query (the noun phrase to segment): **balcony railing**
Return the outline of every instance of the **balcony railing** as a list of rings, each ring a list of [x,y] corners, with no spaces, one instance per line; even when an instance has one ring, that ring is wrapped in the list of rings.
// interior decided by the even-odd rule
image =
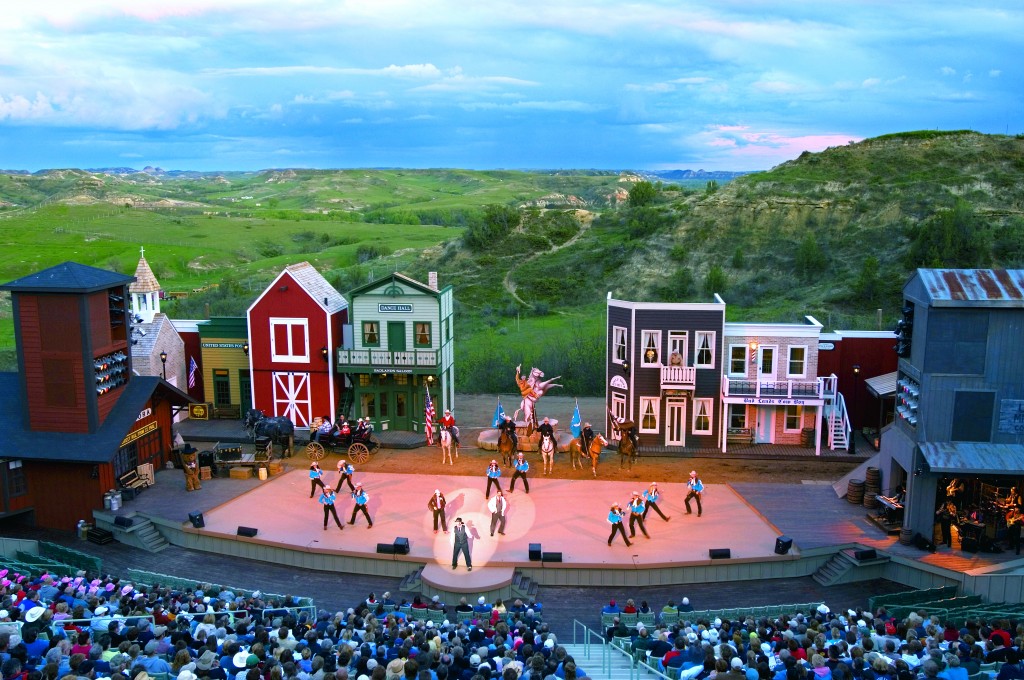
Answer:
[[[664,366],[660,368],[661,389],[694,389],[695,385],[696,371],[695,367],[677,366]]]
[[[435,350],[394,351],[377,349],[349,350],[339,349],[337,355],[337,366],[368,367],[384,367],[433,368],[438,366],[439,351]]]
[[[790,398],[832,399],[836,393],[837,378],[834,374],[828,377],[821,377],[810,380],[784,380],[766,381],[730,378],[723,375],[722,389],[724,397]]]

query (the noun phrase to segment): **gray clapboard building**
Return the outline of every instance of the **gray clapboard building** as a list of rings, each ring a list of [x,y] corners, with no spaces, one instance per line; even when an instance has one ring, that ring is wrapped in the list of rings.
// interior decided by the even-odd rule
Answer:
[[[1009,491],[1024,479],[1024,270],[966,269],[918,269],[903,289],[903,318],[897,328],[895,347],[898,355],[896,418],[883,432],[879,466],[887,489],[905,479],[907,496],[904,526],[931,539],[935,528],[937,508],[952,500],[959,514],[962,548],[975,551],[997,543],[1005,536]],[[967,522],[968,513],[978,512],[978,521]]]

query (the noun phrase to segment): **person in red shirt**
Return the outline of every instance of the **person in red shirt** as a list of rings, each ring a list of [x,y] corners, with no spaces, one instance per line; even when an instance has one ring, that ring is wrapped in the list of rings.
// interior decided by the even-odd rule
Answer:
[[[443,417],[439,421],[441,427],[448,429],[457,445],[462,445],[458,437],[458,430],[454,416],[452,414],[450,409],[445,409]]]

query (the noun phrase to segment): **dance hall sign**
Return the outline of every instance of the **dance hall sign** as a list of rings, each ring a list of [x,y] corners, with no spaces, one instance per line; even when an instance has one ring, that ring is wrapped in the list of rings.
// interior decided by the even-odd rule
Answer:
[[[1024,435],[1024,400],[1004,399],[1000,401],[998,432],[1008,434]]]

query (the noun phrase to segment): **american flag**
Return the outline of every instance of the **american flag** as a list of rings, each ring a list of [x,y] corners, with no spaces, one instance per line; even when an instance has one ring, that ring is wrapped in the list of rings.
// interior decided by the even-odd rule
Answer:
[[[188,386],[190,389],[195,388],[196,384],[196,377],[198,369],[198,365],[194,357],[190,357],[190,361],[188,379]]]
[[[425,407],[424,415],[425,419],[425,429],[427,444],[433,444],[433,424],[436,414],[432,400],[429,391],[429,387],[426,388]]]

